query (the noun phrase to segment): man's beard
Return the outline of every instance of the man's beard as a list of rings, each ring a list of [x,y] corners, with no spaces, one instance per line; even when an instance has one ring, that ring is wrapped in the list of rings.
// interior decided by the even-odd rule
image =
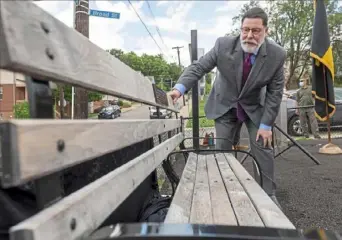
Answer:
[[[244,52],[249,53],[253,53],[263,44],[265,40],[265,36],[261,39],[260,40],[259,44],[254,40],[242,40],[242,35],[240,35],[240,43],[242,48]],[[248,42],[252,43],[254,44],[247,44]]]

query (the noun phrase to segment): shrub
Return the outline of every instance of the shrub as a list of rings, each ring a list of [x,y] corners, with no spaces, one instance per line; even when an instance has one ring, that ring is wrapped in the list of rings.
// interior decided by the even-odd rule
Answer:
[[[127,108],[131,107],[132,104],[129,102],[125,102],[127,101],[123,102],[122,108],[123,106],[123,108]]]
[[[118,101],[118,104],[120,107],[123,106],[123,102],[120,98]]]
[[[29,110],[29,106],[28,102],[22,102],[14,105],[14,118],[19,119],[26,119],[30,118]]]

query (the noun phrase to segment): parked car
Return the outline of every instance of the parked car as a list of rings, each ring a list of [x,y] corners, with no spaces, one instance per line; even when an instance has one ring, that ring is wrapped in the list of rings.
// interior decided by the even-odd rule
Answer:
[[[160,109],[160,118],[171,118],[172,116],[172,112],[168,110],[164,109]],[[150,118],[153,119],[158,117],[157,114],[157,110],[155,106],[150,106],[149,108],[150,114]]]
[[[288,133],[293,136],[301,136],[302,134],[302,130],[300,126],[300,122],[299,117],[296,113],[296,109],[292,109],[297,106],[296,105],[296,91],[298,90],[291,90],[287,92],[289,96],[288,98],[287,105],[288,130]],[[330,123],[332,128],[342,128],[342,88],[335,88],[335,99],[336,111],[332,118],[330,119]],[[317,119],[320,131],[327,128],[327,122],[322,122]]]
[[[119,106],[117,105],[112,105],[105,107],[100,111],[98,115],[98,119],[114,119],[121,116],[121,110]]]

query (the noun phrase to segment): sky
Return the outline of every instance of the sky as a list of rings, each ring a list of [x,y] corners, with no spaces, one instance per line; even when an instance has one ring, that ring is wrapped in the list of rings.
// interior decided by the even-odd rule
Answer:
[[[206,53],[213,47],[217,38],[224,35],[234,28],[232,18],[238,14],[241,8],[247,1],[234,1],[230,0],[222,1],[130,1],[157,43],[153,40],[128,1],[120,1],[96,0],[90,2],[90,9],[114,12],[119,12],[121,16],[120,19],[112,19],[90,16],[90,41],[97,45],[105,50],[113,48],[121,49],[126,52],[133,51],[139,55],[144,53],[149,54],[163,54],[168,62],[178,62],[177,51],[171,47],[183,46],[180,52],[181,65],[188,66],[190,63],[190,58],[188,45],[191,39],[191,30],[196,29],[198,33],[198,48],[203,48]],[[68,26],[72,28],[73,16],[73,1],[55,1],[47,0],[35,2],[37,5]]]

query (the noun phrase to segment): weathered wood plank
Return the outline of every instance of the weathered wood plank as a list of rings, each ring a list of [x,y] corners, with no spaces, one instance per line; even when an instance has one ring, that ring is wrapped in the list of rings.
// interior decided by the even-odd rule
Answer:
[[[232,169],[247,193],[249,197],[253,203],[259,215],[262,219],[266,227],[282,228],[291,229],[295,229],[295,227],[285,215],[272,200],[264,191],[257,182],[255,182],[251,175],[247,172],[239,162],[230,154],[225,154],[226,157],[231,168]]]
[[[152,84],[148,78],[143,76],[129,67],[119,60],[91,42],[81,34],[61,22],[30,1],[13,0],[15,1],[2,1],[0,8],[0,40],[1,44],[0,53],[0,68],[22,73],[29,76],[42,80],[62,82],[76,86],[152,105],[159,106],[163,106],[156,103],[154,94]],[[170,105],[167,109],[174,110],[173,105]]]
[[[233,225],[237,225],[237,221],[233,210],[226,190],[219,170],[214,155],[206,155],[206,159],[208,171],[209,184],[210,188],[211,204],[213,216],[213,224]]]
[[[10,236],[12,240],[21,240],[24,235],[27,240],[57,240],[64,239],[73,240],[88,235],[98,227],[134,190],[166,157],[166,156],[176,148],[183,138],[183,134],[178,134],[124,165],[74,193],[66,197],[57,203],[15,226],[10,229]],[[74,230],[71,229],[72,221],[74,224]]]
[[[42,120],[15,120],[3,123],[5,131],[7,129],[9,139],[2,140],[2,149],[4,149],[3,169],[4,173],[2,184],[7,187],[21,184],[25,182],[71,166],[79,163],[114,151],[152,137],[161,133],[175,129],[181,126],[180,120],[151,120],[144,120]],[[60,151],[57,143],[63,141],[64,148]]]
[[[215,154],[219,168],[226,188],[238,222],[238,225],[243,226],[254,226],[263,227],[264,225],[248,195],[245,190],[242,186],[232,170],[229,166],[227,160],[223,154]]]
[[[170,207],[167,214],[166,218],[164,222],[167,223],[189,223],[190,219],[191,208],[195,183],[197,163],[197,154],[190,153],[188,158],[187,163],[183,171],[182,176],[179,183],[174,196]]]
[[[212,224],[213,220],[211,206],[211,200],[209,188],[208,175],[207,168],[206,159],[204,155],[198,155],[198,159],[196,172],[196,176],[195,185],[192,204],[191,211],[190,219],[190,223],[199,224]]]

